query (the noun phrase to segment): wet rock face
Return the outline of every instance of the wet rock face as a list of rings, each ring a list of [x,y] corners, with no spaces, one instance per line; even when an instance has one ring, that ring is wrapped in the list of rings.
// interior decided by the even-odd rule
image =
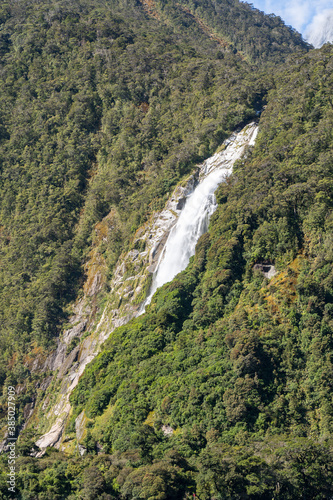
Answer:
[[[30,402],[32,403],[27,403],[24,408],[23,412],[24,420],[28,420],[29,418],[32,414],[34,406],[34,402]]]
[[[85,436],[86,432],[87,417],[85,415],[84,409],[76,419],[75,422],[75,429],[77,442],[83,449],[82,441]]]
[[[218,187],[232,172],[233,165],[243,154],[257,133],[258,127],[254,122],[234,135],[226,141],[220,151],[201,165],[199,171],[199,180],[193,177],[196,185],[192,183],[191,187],[192,191],[187,195],[185,204],[177,220],[170,231],[162,253],[155,270],[149,294],[141,309],[143,313],[145,306],[149,304],[156,290],[166,283],[171,281],[178,273],[186,269],[191,257],[195,254],[196,245],[200,237],[208,230],[210,217],[217,208],[215,192]]]
[[[96,298],[103,288],[104,279],[103,275],[106,265],[96,248],[92,249],[89,261],[86,266],[87,280],[84,286],[84,294],[74,307],[74,313],[70,321],[70,326],[59,339],[56,351],[45,360],[44,369],[54,373],[54,377],[48,377],[45,387],[46,394],[35,410],[44,417],[39,429],[43,434],[36,443],[41,449],[41,454],[49,445],[65,450],[67,445],[64,441],[64,431],[68,421],[71,408],[69,398],[86,366],[98,353],[103,342],[107,339],[114,329],[125,324],[134,317],[140,314],[140,308],[149,293],[152,276],[171,230],[176,222],[185,204],[187,198],[193,191],[201,179],[218,166],[225,156],[225,149],[204,162],[191,176],[176,187],[162,211],[153,214],[148,222],[137,230],[129,251],[120,256],[109,285],[110,291],[107,297],[107,301],[99,321],[96,320],[97,309]],[[96,226],[97,237],[104,241],[115,220],[114,214],[111,213]],[[255,137],[255,123],[242,130],[250,146]],[[240,134],[236,134],[228,140],[237,148]],[[76,432],[76,442],[80,444],[81,439],[78,435],[78,429],[85,426],[78,420]],[[47,388],[55,382],[55,394]],[[244,152],[239,142],[239,156]]]
[[[41,452],[37,454],[37,457],[40,457],[48,446],[56,446],[59,442],[61,438],[64,429],[65,423],[65,418],[58,418],[51,428],[49,432],[45,434],[40,438],[36,441],[36,445],[41,449]],[[69,413],[69,407],[68,410]]]
[[[95,312],[91,300],[100,292],[103,282],[101,277],[95,278],[90,272],[89,281],[89,286],[85,285],[85,295],[76,305],[70,323],[71,327],[65,331],[62,337],[58,342],[58,347],[45,361],[44,370],[53,371],[61,386],[57,388],[58,396],[56,401],[47,412],[46,419],[49,424],[49,428],[36,443],[41,449],[41,454],[50,445],[64,450],[63,437],[70,410],[69,398],[86,366],[98,353],[101,345],[108,337],[114,329],[125,324],[131,319],[139,314],[139,309],[149,290],[150,279],[169,233],[177,219],[185,202],[186,197],[193,189],[197,182],[198,170],[183,185],[176,188],[165,207],[161,212],[153,214],[148,222],[138,230],[132,243],[132,249],[120,257],[110,284],[109,300],[97,325],[92,326]],[[39,405],[45,411],[49,405],[49,395]],[[49,377],[43,390],[47,389],[55,377]],[[73,340],[77,340],[78,344],[68,352]],[[99,261],[97,257],[93,254],[93,262]],[[92,333],[85,337],[86,332],[91,329]],[[77,426],[84,425],[78,421]]]

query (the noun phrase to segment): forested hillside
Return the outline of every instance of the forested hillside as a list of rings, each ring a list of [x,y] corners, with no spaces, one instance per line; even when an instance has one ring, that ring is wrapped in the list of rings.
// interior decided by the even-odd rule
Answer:
[[[78,416],[83,423],[82,444],[87,453],[81,457],[76,447],[66,454],[49,448],[42,459],[30,456],[38,434],[38,425],[27,426],[18,441],[17,494],[18,499],[181,499],[196,496],[200,499],[331,499],[333,472],[332,427],[333,423],[332,378],[333,279],[332,268],[332,117],[332,45],[312,51],[299,35],[274,16],[268,16],[237,0],[197,2],[150,1],[141,3],[116,1],[22,2],[0,5],[1,113],[0,146],[0,382],[3,387],[0,418],[6,419],[7,385],[18,387],[18,425],[24,426],[26,405],[34,404],[45,389],[44,380],[53,374],[32,368],[34,360],[44,359],[55,347],[87,280],[83,269],[93,245],[97,245],[106,265],[105,282],[95,305],[97,318],[108,298],[109,284],[120,253],[129,248],[136,230],[167,200],[172,188],[192,171],[195,165],[214,153],[231,131],[253,119],[259,119],[259,138],[217,193],[219,206],[187,269],[157,292],[145,314],[112,332],[97,358],[89,364],[71,398],[72,412],[65,430],[67,442],[76,442]],[[96,244],[96,225],[108,215],[111,229],[105,241]],[[7,498],[6,455],[1,454],[0,498]],[[270,281],[253,266],[259,263],[274,265],[277,273]]]
[[[94,225],[113,210],[113,230],[104,253],[110,275],[120,253],[135,230],[154,209],[162,207],[169,190],[199,161],[210,155],[237,125],[255,116],[271,83],[269,77],[252,70],[248,62],[230,45],[211,38],[205,27],[173,3],[159,6],[164,22],[149,15],[140,4],[109,2],[20,2],[13,4],[3,3],[1,7],[1,162],[1,266],[0,273],[1,357],[0,382],[4,382],[11,366],[9,384],[22,383],[28,375],[23,358],[30,349],[32,353],[51,348],[69,314],[66,307],[76,296],[84,280],[83,267],[91,243]],[[284,32],[288,34],[279,52],[308,48],[298,35],[288,30],[281,21],[273,20],[278,26],[266,40],[268,47],[273,36],[277,47]],[[242,18],[264,16],[234,1],[233,8],[242,12]],[[275,59],[275,51],[263,56],[264,61]],[[221,17],[216,15],[211,17],[215,24]],[[228,1],[219,6],[227,10]]]
[[[233,48],[211,39],[194,20],[184,25],[183,11],[170,3],[172,13],[178,12],[180,18],[166,15],[165,23],[148,16],[140,5],[91,2],[22,2],[1,5],[1,115],[2,119],[1,140],[2,175],[1,180],[1,311],[2,343],[9,346],[1,351],[8,356],[12,346],[17,353],[28,343],[49,346],[64,320],[64,305],[74,298],[81,283],[81,266],[90,243],[93,225],[114,209],[116,229],[106,253],[110,271],[129,236],[153,209],[161,206],[161,200],[194,163],[207,157],[238,124],[254,116],[265,94],[268,83],[250,68]],[[289,32],[290,47],[304,47],[298,36]],[[282,34],[287,29],[280,22]]]

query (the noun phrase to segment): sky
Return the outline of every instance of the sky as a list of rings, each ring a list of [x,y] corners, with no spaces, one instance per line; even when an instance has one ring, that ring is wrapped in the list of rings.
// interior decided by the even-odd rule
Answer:
[[[321,45],[326,41],[333,41],[333,0],[247,0],[248,3],[252,3],[254,7],[263,11],[267,14],[273,13],[281,17],[287,25],[290,25],[303,35],[305,39],[317,47]]]

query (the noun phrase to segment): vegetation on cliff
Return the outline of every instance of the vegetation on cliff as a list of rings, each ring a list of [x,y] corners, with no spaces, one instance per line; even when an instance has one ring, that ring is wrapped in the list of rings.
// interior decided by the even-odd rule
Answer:
[[[0,47],[1,68],[0,137],[1,172],[0,220],[0,344],[0,384],[24,385],[31,376],[30,366],[43,350],[51,349],[70,313],[67,305],[75,299],[84,281],[83,267],[94,238],[94,225],[110,212],[108,241],[101,249],[110,276],[119,255],[135,230],[153,210],[162,207],[171,187],[191,170],[194,163],[208,157],[236,126],[253,117],[262,104],[271,81],[261,69],[252,70],[250,55],[238,54],[234,47],[210,34],[220,21],[221,34],[233,31],[229,23],[217,13],[202,22],[194,5],[191,15],[175,2],[156,4],[160,19],[147,15],[144,6],[129,2],[76,1],[72,2],[35,2],[21,1],[16,3],[2,2],[0,13],[1,30]],[[301,51],[307,50],[307,45],[278,19],[272,20],[248,7],[233,1],[233,11],[239,11],[249,24],[254,17],[276,27],[263,35],[267,48],[261,59],[266,63],[276,61],[276,50],[269,49],[272,39],[281,56],[297,47]],[[219,7],[230,10],[229,2],[221,2]]]
[[[261,122],[260,133],[255,147],[238,166],[229,182],[222,185],[218,193],[219,207],[213,218],[209,233],[201,238],[195,256],[187,270],[157,292],[146,314],[114,332],[106,343],[104,352],[87,368],[72,399],[77,414],[84,409],[90,421],[85,444],[93,452],[98,442],[107,453],[136,453],[129,476],[123,479],[119,472],[113,476],[124,498],[147,497],[145,481],[154,489],[156,463],[161,460],[167,469],[169,453],[186,462],[177,462],[177,473],[187,476],[188,491],[196,491],[200,498],[240,498],[246,492],[248,498],[298,498],[301,490],[304,498],[329,498],[332,493],[332,437],[333,414],[331,383],[332,361],[332,275],[332,125],[333,112],[330,91],[333,82],[331,45],[295,61],[277,74]],[[274,263],[279,273],[269,281],[252,267],[257,261]],[[171,437],[163,434],[163,424],[175,429]],[[152,480],[139,481],[140,470],[143,478],[150,471]],[[171,486],[164,476],[166,488]]]
[[[209,156],[235,127],[254,117],[264,104],[257,143],[236,166],[233,176],[218,189],[218,207],[189,267],[157,292],[145,314],[113,332],[101,353],[86,369],[72,397],[73,414],[65,432],[69,441],[75,439],[75,419],[84,411],[86,427],[81,443],[88,455],[69,457],[50,449],[41,460],[30,456],[34,429],[27,430],[19,442],[17,489],[21,499],[103,498],[108,499],[183,499],[195,494],[202,500],[247,498],[266,499],[331,498],[333,478],[332,330],[333,326],[332,219],[333,168],[332,157],[332,45],[308,52],[308,46],[277,17],[269,17],[235,0],[212,2],[149,2],[149,6],[127,2],[31,2],[3,3],[0,9],[1,100],[0,305],[1,329],[0,384],[20,385],[20,422],[24,422],[22,408],[40,392],[44,374],[31,370],[31,356],[51,347],[84,280],[82,267],[92,245],[95,224],[112,211],[112,234],[102,251],[110,274],[122,249],[153,210],[162,206],[171,188],[199,161]],[[253,268],[257,262],[274,264],[278,272],[270,281]],[[7,498],[5,457],[1,456],[0,498]],[[6,408],[3,396],[2,417]]]
[[[147,16],[143,8],[132,3],[66,2],[22,2],[1,5],[1,132],[0,136],[1,172],[1,298],[1,324],[2,366],[6,367],[13,353],[26,352],[28,344],[50,346],[66,316],[65,307],[75,296],[82,283],[82,265],[91,243],[94,225],[113,209],[113,229],[105,256],[110,272],[130,235],[153,209],[160,207],[171,187],[190,170],[193,163],[207,157],[238,124],[254,116],[266,91],[267,82],[251,71],[250,66],[228,46],[222,47],[208,36],[195,22],[188,26],[166,15],[163,23]],[[292,33],[289,37],[295,44],[299,39]]]

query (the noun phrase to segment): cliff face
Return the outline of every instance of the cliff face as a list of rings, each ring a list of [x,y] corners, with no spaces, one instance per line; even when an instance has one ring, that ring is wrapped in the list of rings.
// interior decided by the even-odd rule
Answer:
[[[209,231],[198,242],[196,254],[184,272],[158,290],[144,314],[114,331],[106,341],[102,351],[87,367],[71,397],[73,415],[68,427],[68,438],[73,438],[73,423],[76,419],[81,452],[99,453],[97,460],[110,460],[114,467],[108,469],[121,495],[133,497],[139,492],[145,499],[163,489],[180,498],[193,487],[196,493],[207,500],[216,496],[258,498],[258,484],[262,494],[294,499],[303,487],[314,497],[328,498],[332,493],[332,394],[331,387],[332,313],[332,138],[332,111],[330,89],[333,75],[332,48],[325,47],[301,59],[296,56],[293,67],[281,69],[260,119],[260,131],[254,147],[236,164],[232,175],[217,191],[218,207],[211,219]],[[327,478],[317,472],[327,465]],[[304,476],[298,475],[300,459]]]
[[[150,221],[138,229],[131,244],[131,249],[125,254],[120,256],[110,284],[110,290],[106,296],[104,309],[99,310],[100,318],[96,318],[96,309],[93,305],[102,289],[104,264],[97,250],[93,248],[86,266],[89,275],[84,288],[84,295],[74,307],[74,314],[70,321],[71,326],[59,341],[56,351],[49,356],[44,365],[43,370],[52,373],[43,387],[46,392],[35,407],[31,417],[32,423],[39,422],[35,429],[38,434],[44,433],[36,442],[42,453],[49,445],[64,450],[73,449],[74,442],[63,434],[71,414],[70,397],[87,365],[99,352],[103,343],[117,327],[124,325],[129,321],[143,312],[143,305],[150,288],[153,274],[163,252],[170,231],[176,223],[188,197],[208,174],[219,169],[224,169],[231,174],[233,165],[242,155],[247,147],[253,146],[258,127],[252,123],[225,141],[220,151],[197,167],[193,174],[176,187],[162,211],[153,214]],[[81,443],[85,435],[84,430],[85,419],[80,415],[76,424],[77,430],[76,434],[77,442],[83,451]],[[96,228],[97,236],[108,238],[103,229],[112,219],[112,212]],[[175,252],[182,250],[175,248]]]
[[[92,251],[91,259],[86,264],[91,279],[86,283],[83,296],[74,308],[75,315],[69,320],[73,326],[64,332],[56,350],[45,362],[44,369],[56,374],[48,379],[53,394],[56,386],[56,400],[47,393],[35,409],[36,414],[46,414],[46,419],[36,429],[39,434],[45,429],[49,430],[35,443],[43,450],[50,445],[61,449],[64,428],[70,413],[69,398],[87,364],[95,357],[103,343],[115,328],[125,324],[139,314],[139,309],[149,289],[151,277],[170,230],[177,219],[181,206],[187,195],[193,188],[197,178],[196,173],[175,190],[163,211],[154,214],[149,222],[137,230],[129,251],[120,257],[109,286],[110,290],[103,300],[107,304],[102,308],[97,309],[92,306],[92,302],[96,301],[101,290],[105,265],[97,251]],[[99,224],[107,224],[108,217]],[[96,320],[97,310],[100,317]],[[97,265],[100,269],[96,270]]]

